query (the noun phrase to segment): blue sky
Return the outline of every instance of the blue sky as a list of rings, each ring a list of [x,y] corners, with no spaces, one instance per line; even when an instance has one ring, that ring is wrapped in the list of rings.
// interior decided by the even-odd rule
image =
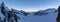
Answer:
[[[0,4],[2,1],[6,4],[5,5],[9,7],[10,6],[15,9],[22,10],[39,10],[49,8],[58,8],[58,7],[60,4],[60,0],[0,0]]]

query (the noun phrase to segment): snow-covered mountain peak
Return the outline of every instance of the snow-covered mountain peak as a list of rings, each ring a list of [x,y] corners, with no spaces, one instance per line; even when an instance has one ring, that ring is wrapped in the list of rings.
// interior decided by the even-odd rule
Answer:
[[[11,11],[13,9],[10,7],[7,8]]]

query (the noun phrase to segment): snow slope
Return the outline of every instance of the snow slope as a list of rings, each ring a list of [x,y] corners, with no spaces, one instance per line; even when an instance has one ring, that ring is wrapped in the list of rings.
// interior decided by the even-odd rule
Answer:
[[[17,10],[13,10],[13,11],[18,17],[20,17],[20,19],[18,19],[18,22],[56,22],[57,13],[58,13],[56,9],[47,9],[47,10],[41,10],[41,12],[49,13],[45,15],[41,15],[40,17],[39,15],[34,15],[33,13],[35,13],[35,12],[32,13],[31,11],[30,14],[27,14],[27,16],[24,15],[22,10],[22,12]],[[1,8],[0,8],[0,16],[3,19],[5,16],[1,13]],[[8,12],[6,11],[6,12]],[[5,9],[6,10],[6,9]],[[40,11],[39,12],[40,12]]]
[[[54,9],[54,8],[52,9],[51,8],[46,10],[40,10],[40,11],[37,11],[38,12],[36,16],[34,13],[36,13],[36,12],[30,12],[30,13],[24,12],[24,11],[15,10],[14,8],[12,12],[15,13],[18,17],[20,17],[20,19],[18,19],[18,22],[56,22],[56,18],[58,13],[57,11],[57,9]],[[8,16],[9,8],[8,7],[4,6],[5,7],[5,10],[4,11],[5,11],[5,16],[1,13],[1,8],[0,8],[0,16],[3,21],[3,18],[6,16],[7,17]],[[25,13],[27,16],[25,16]],[[3,4],[3,3],[2,3]],[[47,13],[47,14],[46,13]],[[45,15],[46,14],[46,15]],[[8,21],[7,22],[8,22]]]
[[[20,17],[20,19],[18,19],[18,22],[56,22],[57,13],[58,13],[56,9],[47,9],[47,10],[40,10],[40,11],[37,11],[38,12],[38,15],[34,15],[34,13],[36,13],[36,12],[31,12],[28,15],[27,12],[24,12],[24,11],[19,11],[14,9],[14,8],[12,12],[15,13],[17,16]],[[6,18],[8,16],[8,12],[9,11],[7,7],[5,7],[5,15],[6,15]],[[1,13],[1,8],[0,8],[0,16],[2,20],[5,16]],[[25,13],[27,16],[25,16]],[[45,13],[46,15],[44,15]],[[46,13],[47,13],[47,14]],[[42,15],[41,14],[42,14]],[[41,16],[40,16],[41,15]]]
[[[38,16],[40,15],[36,16],[31,13],[27,15],[29,16],[20,15],[22,14],[17,14],[17,17],[18,15],[21,19],[17,21],[22,22],[56,22],[57,13],[59,13],[54,11],[57,9],[50,9],[46,11],[44,11],[48,13],[48,14],[40,16]],[[54,12],[55,12],[55,13],[54,14]]]

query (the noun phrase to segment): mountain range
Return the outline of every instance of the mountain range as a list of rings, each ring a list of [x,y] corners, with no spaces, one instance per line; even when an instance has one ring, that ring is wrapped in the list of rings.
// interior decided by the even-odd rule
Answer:
[[[56,22],[57,12],[58,14],[57,9],[53,8],[46,9],[44,10],[40,10],[36,12],[26,12],[22,10],[18,10],[11,8],[9,8],[5,6],[3,7],[5,8],[4,11],[1,7],[3,6],[0,6],[0,22],[4,22],[4,18],[6,18],[6,22],[8,22],[7,18],[8,16],[8,12],[11,11],[13,16],[14,16],[14,13],[18,18],[18,22]],[[5,13],[5,16],[2,12],[3,10]],[[13,17],[13,19],[14,19],[14,18]],[[2,11],[1,11],[1,10],[2,10]]]

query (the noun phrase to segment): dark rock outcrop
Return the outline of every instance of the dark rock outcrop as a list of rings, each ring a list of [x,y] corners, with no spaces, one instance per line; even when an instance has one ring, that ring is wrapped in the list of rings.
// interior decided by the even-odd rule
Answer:
[[[58,15],[56,19],[57,22],[60,22],[60,7],[59,5],[58,11]]]

